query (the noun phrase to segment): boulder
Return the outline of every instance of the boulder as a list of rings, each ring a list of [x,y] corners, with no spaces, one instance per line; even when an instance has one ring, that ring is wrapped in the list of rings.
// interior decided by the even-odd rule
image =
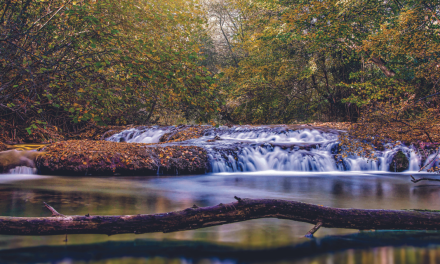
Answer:
[[[191,146],[160,146],[148,144],[132,143],[120,143],[105,141],[77,140],[70,140],[50,145],[44,149],[45,154],[38,157],[36,163],[39,172],[43,174],[58,175],[149,175],[166,174],[170,175],[185,174],[203,174],[207,169],[207,154],[205,150],[199,147]]]
[[[394,156],[390,165],[389,171],[392,172],[401,172],[409,169],[409,161],[407,157],[403,152],[399,150]]]

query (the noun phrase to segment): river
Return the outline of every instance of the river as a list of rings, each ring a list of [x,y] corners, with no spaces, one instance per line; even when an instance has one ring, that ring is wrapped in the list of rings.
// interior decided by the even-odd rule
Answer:
[[[411,148],[403,145],[377,152],[377,160],[369,160],[355,156],[341,157],[336,130],[294,129],[284,126],[260,127],[209,128],[202,137],[171,144],[203,146],[207,151],[209,159],[209,172],[203,175],[169,176],[164,175],[129,177],[120,176],[106,177],[72,177],[28,174],[25,167],[0,176],[0,215],[5,216],[24,216],[29,217],[50,216],[50,212],[43,206],[43,202],[48,203],[61,213],[67,215],[113,215],[162,213],[196,206],[208,206],[235,201],[234,196],[245,198],[271,198],[291,200],[342,208],[391,209],[440,209],[440,184],[427,182],[411,183],[410,178],[422,164],[423,159]],[[0,262],[25,263],[185,263],[215,264],[220,263],[320,263],[324,264],[378,263],[382,264],[395,263],[440,263],[440,233],[419,231],[376,231],[321,228],[312,239],[303,237],[312,228],[311,224],[279,219],[258,219],[243,222],[195,230],[169,233],[107,235],[81,235],[55,236],[0,236]],[[175,131],[175,127],[147,127],[131,129],[112,136],[106,140],[118,142],[157,143],[163,135]],[[393,157],[399,150],[407,157],[407,171],[402,173],[389,172]],[[439,160],[428,166],[438,166]]]
[[[411,184],[408,174],[382,173],[300,173],[267,171],[254,173],[222,173],[197,176],[165,177],[73,177],[26,175],[9,175],[0,180],[0,215],[21,216],[49,216],[50,212],[42,204],[47,202],[63,214],[76,215],[109,215],[151,213],[160,213],[187,208],[193,205],[205,206],[234,201],[233,195],[249,198],[274,198],[300,201],[328,206],[349,208],[408,209],[416,208],[439,209],[440,184]],[[67,235],[67,243],[64,236],[0,236],[0,262],[12,259],[19,262],[87,263],[260,263],[269,260],[245,259],[228,252],[236,250],[264,250],[273,255],[273,263],[440,263],[440,234],[429,232],[431,237],[423,243],[412,243],[412,235],[404,236],[410,245],[397,245],[393,242],[381,242],[382,232],[366,231],[362,233],[372,233],[378,244],[365,242],[367,248],[350,249],[347,245],[332,251],[316,250],[317,254],[289,254],[282,259],[272,251],[284,247],[309,246],[311,240],[303,237],[312,225],[295,221],[272,219],[260,219],[184,232],[143,234],[139,235],[129,234],[111,236],[101,235]],[[221,246],[227,247],[220,257],[214,255],[202,257],[173,252],[183,246],[177,242],[194,243],[196,248]],[[321,228],[315,235],[317,241],[328,239],[360,240],[358,230]],[[127,247],[127,245],[146,243],[148,247],[168,243],[168,254],[141,250],[113,255],[110,250]],[[82,246],[80,251],[75,250],[75,246]],[[89,255],[84,255],[84,250],[90,250]],[[99,250],[99,246],[105,247],[109,250]],[[53,259],[50,252],[57,252]]]

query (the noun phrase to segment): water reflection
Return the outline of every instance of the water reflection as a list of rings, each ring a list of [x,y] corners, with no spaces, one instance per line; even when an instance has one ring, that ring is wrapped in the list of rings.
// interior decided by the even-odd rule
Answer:
[[[71,263],[174,263],[313,263],[375,263],[379,264],[398,263],[438,263],[440,259],[440,232],[408,231],[381,231],[379,232],[365,232],[342,236],[331,236],[310,240],[300,243],[281,247],[248,249],[240,247],[206,242],[182,241],[169,240],[160,242],[152,240],[138,239],[134,241],[113,241],[86,245],[44,246],[5,250],[0,250],[0,261],[5,262],[12,260],[16,263],[30,262],[47,263],[55,263],[67,261]]]
[[[249,198],[273,198],[295,200],[329,206],[351,208],[406,209],[418,208],[431,209],[439,209],[440,184],[412,184],[406,174],[386,174],[382,175],[366,174],[277,174],[269,172],[274,175],[252,174],[218,174],[198,176],[176,177],[46,177],[35,176],[17,181],[0,181],[0,214],[14,216],[49,216],[50,214],[43,206],[43,202],[49,203],[61,213],[73,215],[98,214],[112,215],[150,213],[160,213],[187,208],[193,205],[205,206],[234,201],[233,195]],[[311,228],[311,224],[275,219],[260,219],[246,222],[191,231],[178,232],[166,234],[159,233],[138,235],[130,234],[118,235],[109,237],[104,235],[69,235],[67,245],[75,245],[113,241],[132,241],[136,239],[149,239],[155,241],[180,240],[219,244],[243,248],[262,248],[267,249],[300,244],[308,241],[302,236]],[[439,261],[437,248],[381,247],[381,249],[362,249],[298,260],[302,263],[430,263],[432,258]],[[63,236],[28,237],[24,236],[0,236],[0,250],[47,245],[65,245]],[[214,263],[212,259],[184,260],[178,258],[144,257],[129,259],[135,263],[183,263],[187,261],[194,263]],[[334,229],[323,228],[315,235],[319,237],[357,233],[357,230]],[[381,261],[392,257],[392,262]],[[115,263],[123,261],[119,257]],[[372,258],[374,262],[364,261]]]

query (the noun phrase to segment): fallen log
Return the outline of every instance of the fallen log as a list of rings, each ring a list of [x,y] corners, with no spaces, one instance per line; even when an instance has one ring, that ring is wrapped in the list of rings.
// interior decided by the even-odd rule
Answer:
[[[200,207],[196,206],[179,211],[156,214],[109,216],[90,215],[80,216],[67,216],[59,213],[49,205],[45,204],[52,213],[53,217],[0,217],[0,235],[48,235],[71,234],[105,234],[109,235],[127,233],[132,233],[136,234],[158,232],[170,232],[196,229],[261,218],[272,218],[287,219],[315,224],[315,228],[309,231],[308,235],[313,235],[320,227],[357,229],[362,230],[372,229],[381,230],[440,230],[440,212],[423,210],[388,210],[366,209],[350,209],[334,208],[294,201],[271,199],[243,199],[236,197],[237,202],[207,207]]]

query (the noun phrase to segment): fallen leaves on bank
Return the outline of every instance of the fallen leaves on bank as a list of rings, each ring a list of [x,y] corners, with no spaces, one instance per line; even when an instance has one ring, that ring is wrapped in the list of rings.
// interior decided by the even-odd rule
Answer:
[[[205,150],[199,147],[191,146],[158,146],[150,144],[130,143],[120,143],[104,141],[78,140],[71,140],[53,144],[43,149],[46,153],[37,158],[36,165],[41,174],[80,175],[155,175],[159,172],[165,174],[190,174],[205,173],[207,166],[207,154]]]
[[[332,129],[343,130],[347,130],[351,127],[352,123],[348,122],[314,122],[309,124],[312,126],[319,127],[327,127]]]

